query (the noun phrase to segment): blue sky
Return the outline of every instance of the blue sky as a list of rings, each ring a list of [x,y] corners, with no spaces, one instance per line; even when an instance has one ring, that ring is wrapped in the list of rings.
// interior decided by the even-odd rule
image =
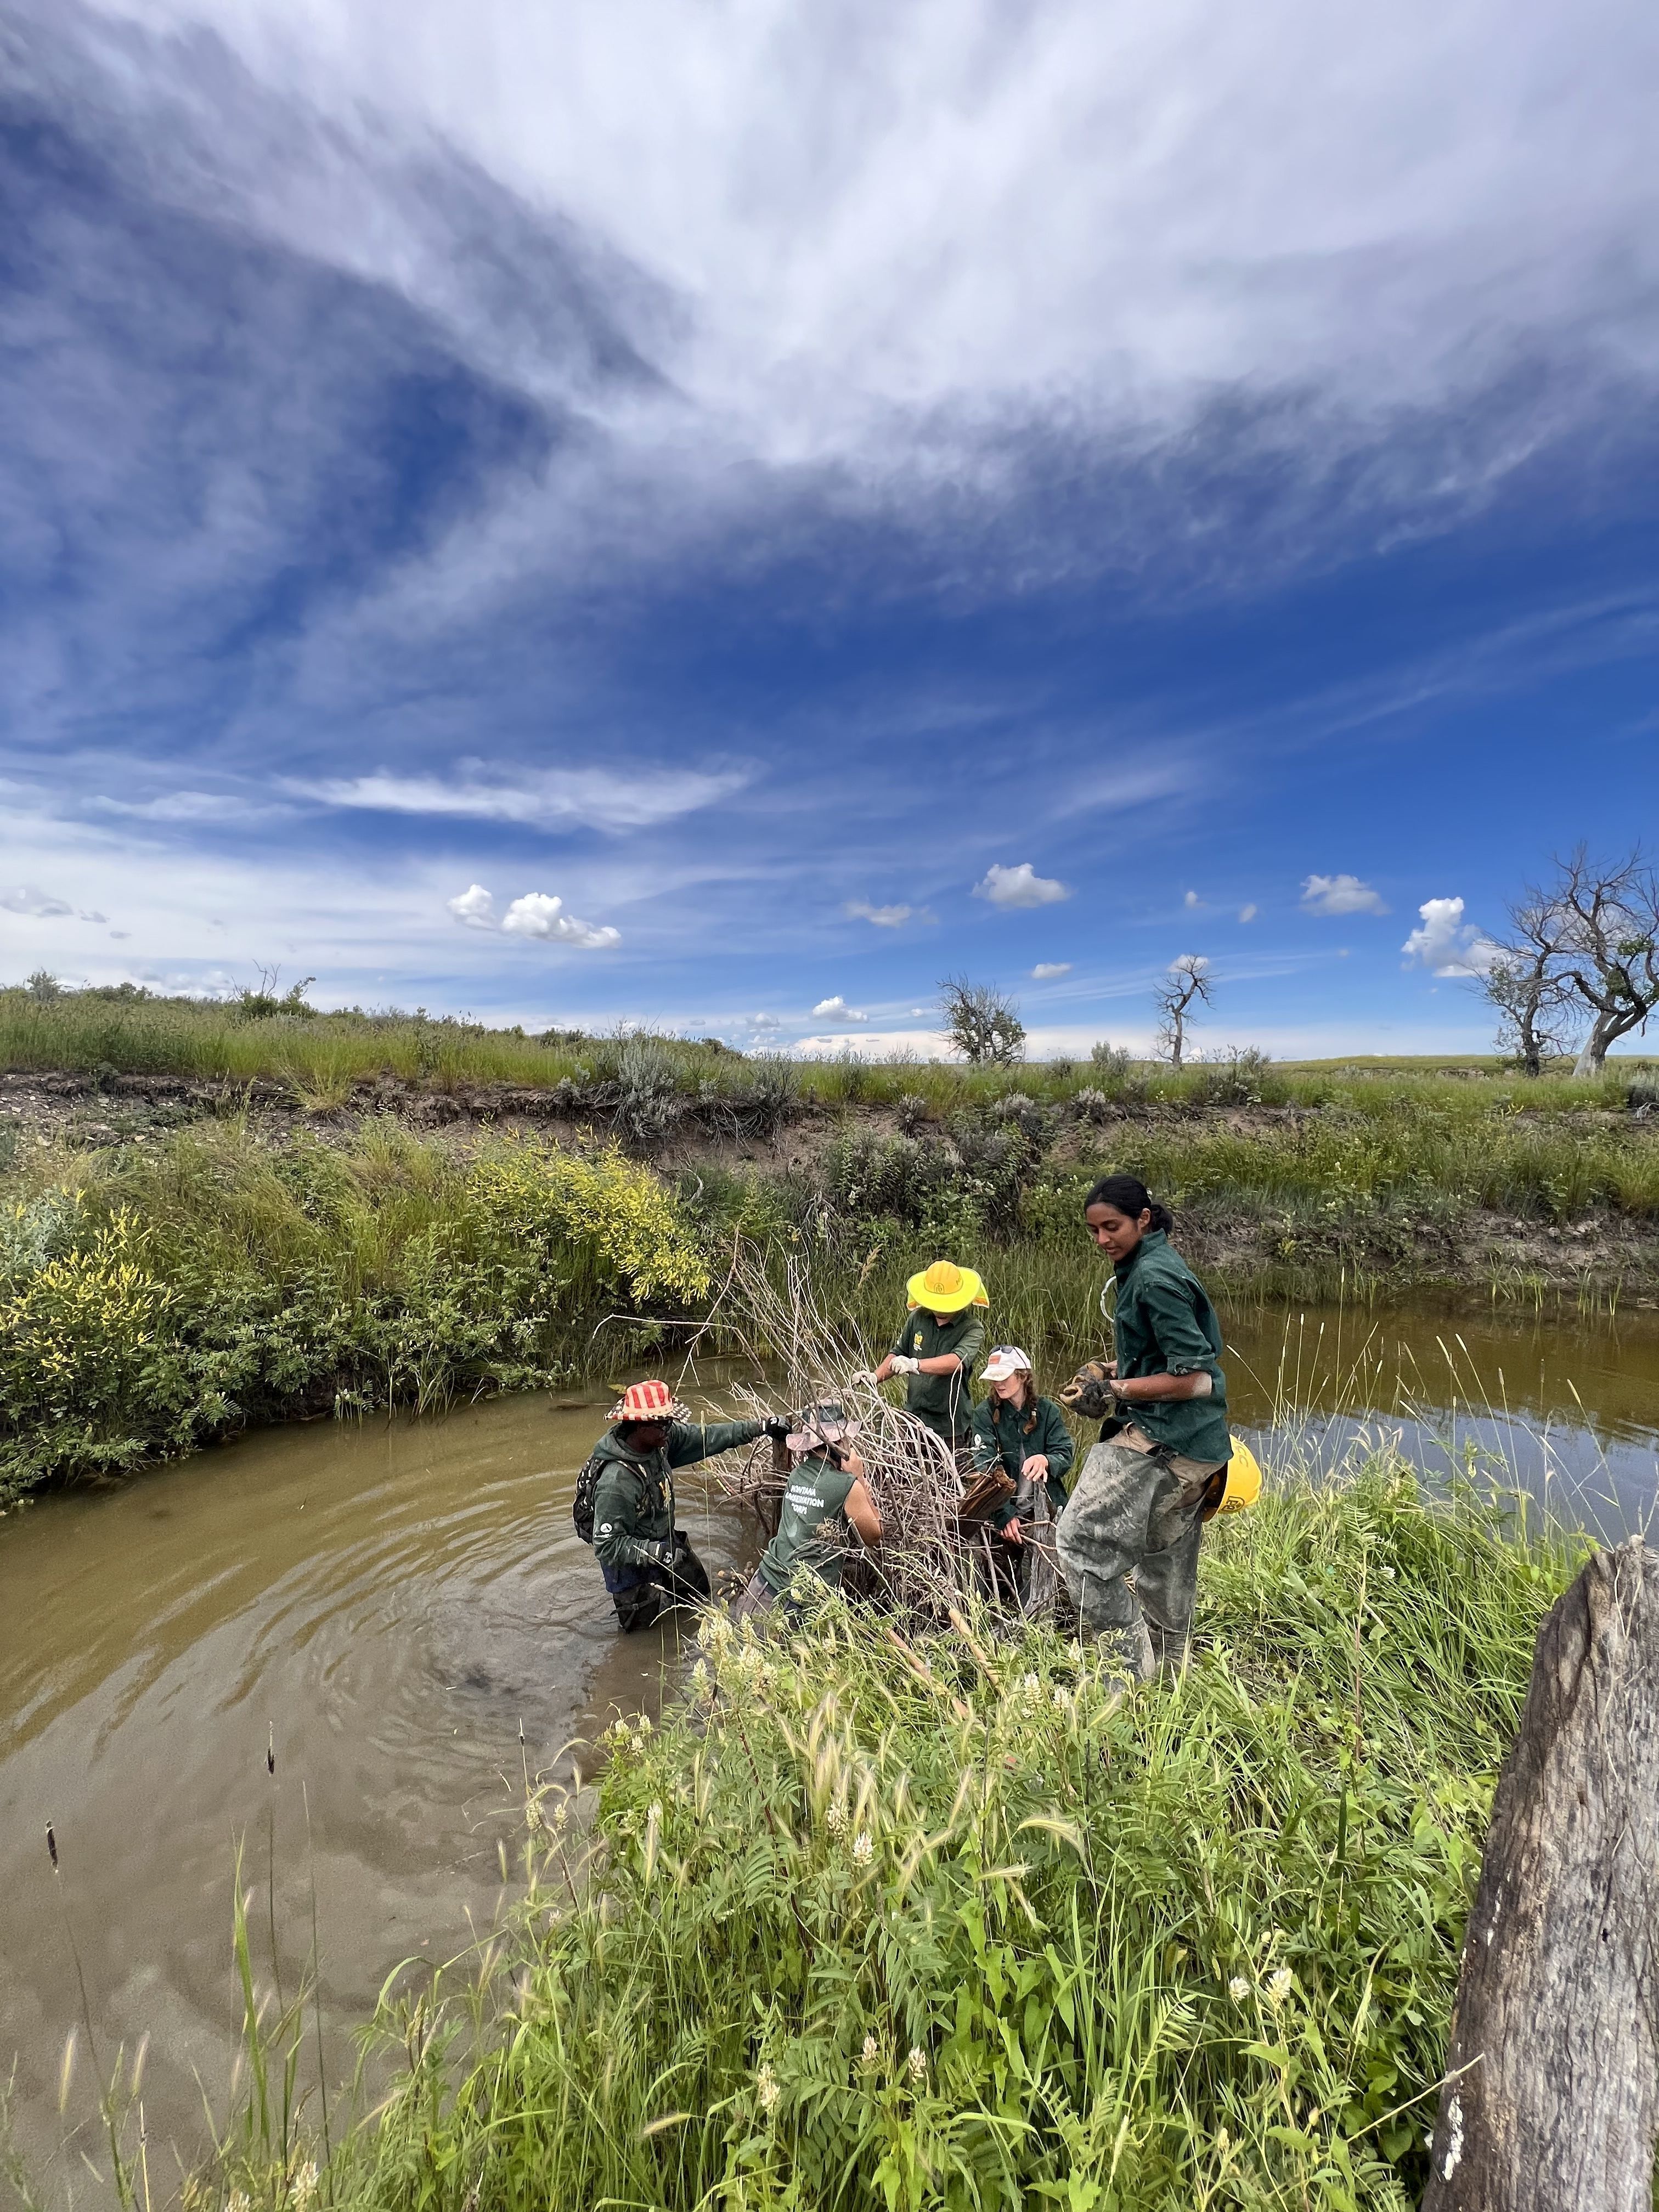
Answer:
[[[936,980],[957,970],[1014,992],[1041,1051],[1151,1038],[1152,985],[1179,954],[1209,959],[1216,995],[1199,1041],[1304,1054],[1480,1048],[1489,1030],[1463,970],[1524,880],[1580,838],[1611,853],[1655,830],[1659,781],[1659,185],[1648,105],[1659,41],[1651,9],[1412,0],[1361,19],[1307,0],[874,4],[495,0],[0,0],[0,972],[217,991],[275,963],[324,1003],[416,1004],[539,1026],[641,1020],[771,1046],[929,1047]]]

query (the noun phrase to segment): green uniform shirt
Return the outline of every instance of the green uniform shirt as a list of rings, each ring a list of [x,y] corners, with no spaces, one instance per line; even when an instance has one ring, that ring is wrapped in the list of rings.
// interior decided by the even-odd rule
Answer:
[[[1032,1408],[1019,1407],[993,1396],[975,1407],[973,1416],[975,1463],[981,1470],[1000,1462],[1018,1485],[1026,1459],[1045,1455],[1049,1462],[1045,1485],[1053,1516],[1057,1519],[1065,1508],[1068,1495],[1065,1479],[1074,1459],[1074,1445],[1060,1407],[1041,1395]],[[1012,1498],[993,1515],[993,1526],[1003,1528],[1013,1514]],[[1024,1425],[1034,1412],[1036,1419],[1028,1434]]]
[[[762,1425],[750,1420],[720,1423],[672,1423],[665,1445],[648,1454],[635,1451],[614,1427],[599,1442],[593,1455],[603,1462],[594,1489],[593,1550],[601,1566],[639,1566],[660,1563],[655,1547],[672,1542],[675,1498],[672,1470],[755,1441],[763,1432]]]
[[[1166,1373],[1179,1375],[1206,1370],[1213,1380],[1211,1396],[1182,1401],[1125,1403],[1125,1412],[1154,1442],[1200,1462],[1222,1463],[1231,1457],[1219,1322],[1203,1287],[1161,1231],[1145,1235],[1133,1254],[1114,1267],[1116,1282],[1115,1333],[1119,1379]]]
[[[940,1322],[926,1309],[912,1311],[892,1347],[893,1354],[929,1359],[954,1352],[961,1363],[959,1370],[945,1374],[916,1374],[907,1376],[906,1410],[954,1447],[966,1443],[970,1433],[973,1407],[970,1387],[972,1368],[985,1351],[986,1334],[983,1310],[971,1305]]]
[[[804,1458],[791,1472],[783,1496],[778,1531],[761,1560],[759,1572],[776,1595],[786,1594],[797,1568],[805,1568],[833,1588],[840,1583],[851,1529],[843,1506],[857,1477],[821,1453]]]

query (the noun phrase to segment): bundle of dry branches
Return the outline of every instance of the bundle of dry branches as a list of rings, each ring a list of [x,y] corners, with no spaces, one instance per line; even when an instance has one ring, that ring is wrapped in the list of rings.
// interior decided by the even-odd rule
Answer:
[[[890,1405],[867,1379],[871,1354],[845,1336],[823,1309],[805,1268],[788,1259],[781,1287],[771,1279],[754,1247],[739,1247],[733,1257],[720,1317],[722,1334],[736,1334],[756,1359],[782,1373],[788,1406],[799,1411],[827,1401],[839,1402],[859,1429],[857,1448],[883,1521],[884,1540],[870,1580],[897,1613],[932,1621],[944,1620],[971,1588],[986,1588],[991,1538],[958,1516],[964,1486],[955,1456],[945,1441],[911,1415]],[[766,1510],[781,1493],[782,1480],[757,1452],[739,1468],[711,1468],[712,1485],[723,1494],[756,1504],[767,1527],[775,1527],[775,1513]],[[1030,1564],[1025,1613],[1052,1601],[1054,1588],[1052,1534],[1045,1511],[1030,1534],[1037,1548]],[[740,1388],[735,1395],[759,1416],[768,1410],[769,1398],[755,1389]],[[864,1586],[865,1576],[849,1571],[848,1589]]]

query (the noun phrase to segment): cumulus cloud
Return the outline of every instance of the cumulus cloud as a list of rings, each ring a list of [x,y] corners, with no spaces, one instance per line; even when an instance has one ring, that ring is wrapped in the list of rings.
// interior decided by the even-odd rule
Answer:
[[[706,806],[737,791],[747,780],[747,771],[732,769],[714,772],[657,768],[624,773],[597,769],[559,769],[498,779],[479,772],[483,763],[464,763],[458,778],[380,771],[355,777],[287,784],[294,793],[336,808],[507,822],[549,830],[588,826],[612,832],[653,827]]]
[[[872,905],[864,901],[848,902],[843,910],[850,916],[865,920],[878,927],[890,928],[898,927],[911,918],[915,910],[908,904]]]
[[[1352,874],[1342,873],[1328,876],[1312,874],[1304,880],[1302,901],[1304,910],[1324,917],[1366,913],[1384,915],[1389,911],[1378,891]]]
[[[1011,866],[994,864],[974,890],[974,896],[984,898],[1000,908],[1031,908],[1062,901],[1072,896],[1068,886],[1058,880],[1037,876],[1030,861]]]
[[[514,900],[500,924],[503,933],[543,940],[554,940],[588,950],[607,949],[621,943],[620,933],[614,927],[592,925],[564,912],[562,900],[558,896],[532,892]]]
[[[475,882],[464,892],[446,902],[447,909],[456,921],[467,927],[492,931],[497,925],[493,896],[485,887]]]
[[[1237,921],[1243,924],[1248,924],[1256,918],[1259,910],[1255,902],[1248,902],[1238,911]]]
[[[1034,980],[1048,980],[1056,978],[1072,972],[1073,963],[1068,962],[1037,963],[1030,972]]]
[[[1195,890],[1188,890],[1184,895],[1183,903],[1188,910],[1197,909],[1203,903]]]
[[[620,933],[611,926],[595,926],[567,913],[559,896],[529,892],[514,900],[498,922],[493,894],[476,881],[465,891],[445,902],[449,913],[461,926],[487,931],[495,931],[538,940],[559,942],[586,950],[608,949],[621,942]]]
[[[1419,965],[1439,977],[1469,977],[1486,975],[1502,956],[1500,949],[1486,938],[1477,927],[1464,922],[1465,901],[1461,897],[1431,898],[1419,905],[1420,926],[1412,932],[1401,948],[1407,965]]]
[[[850,1008],[842,995],[837,994],[817,1002],[811,1011],[813,1018],[824,1017],[860,1022],[868,1021],[868,1012]]]

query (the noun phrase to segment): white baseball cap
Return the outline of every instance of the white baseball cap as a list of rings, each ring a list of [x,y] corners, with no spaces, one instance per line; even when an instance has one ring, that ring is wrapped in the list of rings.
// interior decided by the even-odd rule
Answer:
[[[1032,1362],[1025,1352],[1016,1346],[998,1346],[994,1349],[987,1361],[982,1371],[983,1379],[988,1382],[997,1382],[1009,1377],[1017,1373],[1032,1371]]]

